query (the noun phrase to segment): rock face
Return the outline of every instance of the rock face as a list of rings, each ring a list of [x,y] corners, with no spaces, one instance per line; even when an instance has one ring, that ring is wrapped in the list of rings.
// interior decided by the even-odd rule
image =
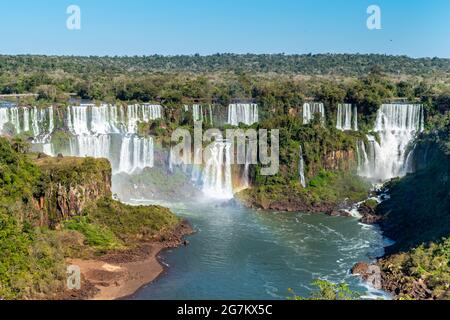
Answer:
[[[361,277],[365,280],[367,279],[369,270],[369,264],[364,262],[359,262],[355,264],[351,270],[351,274],[355,275],[359,275]]]
[[[36,161],[36,163],[41,169],[43,173],[46,186],[45,193],[40,199],[38,205],[43,214],[40,223],[42,225],[54,226],[62,221],[81,214],[86,206],[95,201],[103,197],[111,197],[111,168],[109,162],[105,159],[79,158],[44,158]]]
[[[362,216],[360,220],[362,223],[369,224],[375,224],[381,221],[382,220],[381,216],[376,214],[376,208],[377,204],[373,204],[372,200],[369,200],[364,203],[358,208],[358,211],[361,215]]]
[[[328,153],[324,160],[325,168],[329,170],[343,170],[348,171],[355,167],[357,163],[354,151],[352,150],[347,151],[343,150],[339,150]]]
[[[354,170],[357,166],[357,162],[354,150],[335,150],[337,151],[332,151],[321,157],[320,161],[313,163],[309,164],[308,176],[312,177],[318,174],[321,170],[338,171],[350,171]]]

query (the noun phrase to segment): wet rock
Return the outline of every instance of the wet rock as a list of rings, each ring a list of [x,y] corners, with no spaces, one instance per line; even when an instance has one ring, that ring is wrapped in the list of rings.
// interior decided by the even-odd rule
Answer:
[[[332,216],[336,216],[349,217],[351,216],[350,212],[346,211],[348,210],[341,210],[343,209],[335,210],[337,209],[333,210],[329,212],[328,211],[328,215]]]
[[[367,278],[369,269],[369,264],[364,262],[359,262],[355,264],[351,270],[351,274],[354,275],[358,275],[362,277],[363,278]]]

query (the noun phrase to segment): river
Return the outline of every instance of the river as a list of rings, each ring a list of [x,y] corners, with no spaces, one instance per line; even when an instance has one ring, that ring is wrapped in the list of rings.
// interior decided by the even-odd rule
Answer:
[[[351,288],[370,296],[381,294],[363,285],[356,277],[349,275],[349,270],[357,261],[368,261],[383,253],[383,238],[375,227],[361,224],[355,218],[335,217],[319,214],[268,212],[258,211],[237,207],[224,206],[216,202],[201,200],[191,204],[175,203],[157,203],[169,207],[180,216],[189,220],[197,233],[187,238],[190,243],[187,247],[164,251],[160,256],[160,262],[167,267],[166,272],[155,281],[137,292],[131,299],[285,299],[289,297],[288,288],[292,288],[297,295],[308,296],[312,289],[311,282],[318,278],[338,282],[344,281],[350,284]],[[154,202],[139,202],[147,204]]]

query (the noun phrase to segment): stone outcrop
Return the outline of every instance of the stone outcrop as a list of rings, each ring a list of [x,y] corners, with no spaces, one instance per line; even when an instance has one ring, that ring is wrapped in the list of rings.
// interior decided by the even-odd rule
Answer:
[[[111,197],[111,168],[109,162],[105,159],[79,158],[70,158],[47,158],[39,159],[35,162],[41,169],[44,175],[45,193],[38,201],[39,208],[42,212],[41,225],[46,225],[53,226],[62,221],[81,214],[87,205],[103,197]]]

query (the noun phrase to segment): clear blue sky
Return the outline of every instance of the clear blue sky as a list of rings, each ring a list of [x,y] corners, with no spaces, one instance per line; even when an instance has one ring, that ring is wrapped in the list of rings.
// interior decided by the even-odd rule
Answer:
[[[1,2],[0,34],[0,54],[106,55],[191,54],[210,54],[220,52],[249,53],[374,53],[403,54],[415,57],[434,56],[450,58],[450,0],[444,0],[231,0],[10,0]],[[66,27],[66,8],[74,3],[81,8],[82,30],[70,32]],[[366,26],[367,15],[366,10],[370,4],[380,5],[382,15],[382,30],[369,31]]]

